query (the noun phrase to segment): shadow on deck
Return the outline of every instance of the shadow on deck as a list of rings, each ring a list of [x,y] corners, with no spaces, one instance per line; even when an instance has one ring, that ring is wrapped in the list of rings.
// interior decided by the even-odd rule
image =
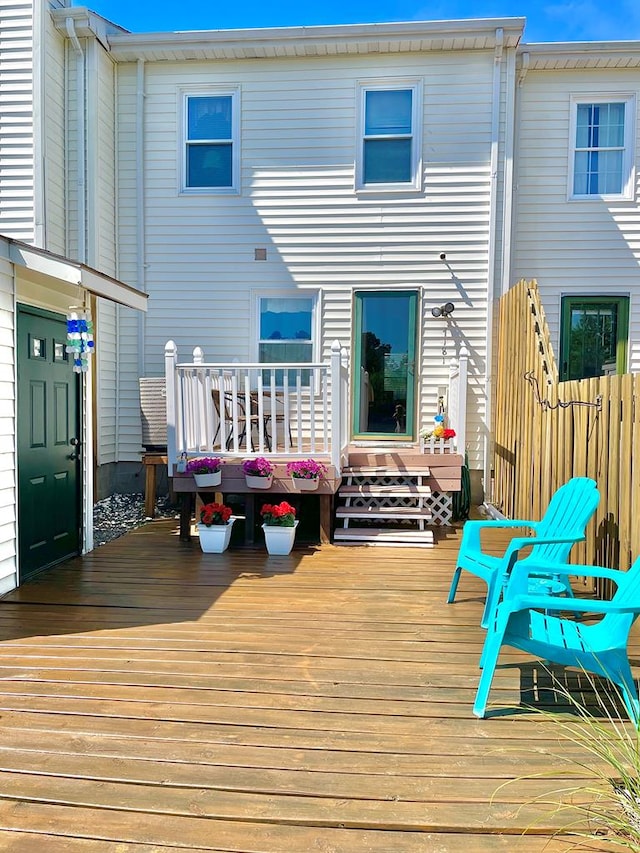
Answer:
[[[483,633],[478,627],[483,599],[481,583],[465,575],[456,605],[444,604],[459,542],[456,530],[446,532],[435,550],[320,547],[296,550],[288,557],[269,557],[260,549],[203,556],[197,542],[179,543],[174,522],[154,522],[82,558],[65,563],[4,598],[0,605],[0,778],[0,849],[12,851],[166,853],[186,850],[299,853],[315,850],[384,853],[412,851],[554,851],[568,849],[562,838],[548,839],[572,818],[535,798],[564,784],[562,779],[521,779],[525,774],[576,771],[558,759],[570,755],[553,723],[519,707],[522,701],[538,701],[530,657],[506,654],[491,696],[506,712],[482,722],[471,714]]]

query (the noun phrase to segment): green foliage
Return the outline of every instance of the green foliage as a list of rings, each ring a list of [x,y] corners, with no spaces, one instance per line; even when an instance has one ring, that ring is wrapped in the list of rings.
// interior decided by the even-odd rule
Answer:
[[[560,751],[556,757],[565,769],[542,775],[567,777],[566,762],[573,766],[577,782],[550,791],[536,800],[547,802],[552,798],[557,812],[565,811],[571,815],[570,822],[555,834],[571,834],[583,840],[605,843],[606,847],[576,845],[574,849],[587,850],[609,850],[622,849],[640,853],[640,734],[621,711],[622,701],[610,683],[597,681],[590,675],[584,672],[601,713],[596,717],[568,688],[552,675],[556,697],[569,705],[570,714],[534,709],[545,718],[542,725],[553,727],[560,740],[572,744],[577,750]]]

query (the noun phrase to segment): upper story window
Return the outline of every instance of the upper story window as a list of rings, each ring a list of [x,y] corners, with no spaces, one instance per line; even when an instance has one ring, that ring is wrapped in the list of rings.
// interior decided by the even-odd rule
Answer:
[[[420,122],[421,87],[419,81],[405,84],[360,84],[359,153],[356,168],[356,189],[384,190],[421,189]]]
[[[633,198],[633,152],[634,100],[632,96],[613,96],[604,100],[574,99],[572,106],[572,126],[571,135],[573,147],[570,175],[570,199],[602,198]]]
[[[238,188],[239,140],[239,107],[237,90],[217,93],[184,94],[184,147],[183,192],[235,192]]]

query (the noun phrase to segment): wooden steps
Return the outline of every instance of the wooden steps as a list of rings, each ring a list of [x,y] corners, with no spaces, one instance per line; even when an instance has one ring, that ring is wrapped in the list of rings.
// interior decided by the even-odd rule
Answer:
[[[334,542],[343,545],[382,545],[398,547],[433,547],[433,531],[425,528],[432,519],[432,514],[426,503],[432,493],[430,486],[426,484],[431,472],[426,465],[398,465],[397,460],[390,459],[386,465],[352,465],[343,470],[343,484],[338,491],[338,498],[345,502],[336,509],[336,519],[343,523],[334,530]],[[361,523],[357,526],[350,525],[352,520]]]
[[[431,520],[431,513],[429,509],[421,507],[410,508],[406,507],[379,507],[375,506],[363,507],[348,507],[338,507],[336,511],[336,518],[378,518],[423,519],[427,521]]]
[[[422,496],[427,497],[431,495],[431,490],[428,486],[409,484],[389,484],[366,483],[361,484],[342,486],[339,491],[339,494],[345,496],[390,497],[418,497]]]

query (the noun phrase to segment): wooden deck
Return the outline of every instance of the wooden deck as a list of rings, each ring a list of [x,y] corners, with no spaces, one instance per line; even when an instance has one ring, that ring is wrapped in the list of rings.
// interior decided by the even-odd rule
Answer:
[[[498,674],[492,697],[503,713],[481,722],[471,715],[481,641],[481,583],[463,576],[458,604],[444,604],[459,539],[455,530],[442,534],[435,550],[320,547],[294,551],[290,557],[270,558],[261,549],[202,555],[196,542],[179,542],[175,523],[158,521],[50,572],[0,601],[0,850],[47,853],[175,853],[187,850],[289,853],[344,851],[351,853],[480,853],[484,851],[555,851],[568,849],[562,838],[548,838],[572,816],[554,816],[554,807],[534,799],[559,785],[558,780],[521,780],[500,788],[504,781],[556,767],[571,748],[557,738],[556,725],[516,707],[523,701],[535,701],[530,689],[538,670],[532,659],[514,653]]]

